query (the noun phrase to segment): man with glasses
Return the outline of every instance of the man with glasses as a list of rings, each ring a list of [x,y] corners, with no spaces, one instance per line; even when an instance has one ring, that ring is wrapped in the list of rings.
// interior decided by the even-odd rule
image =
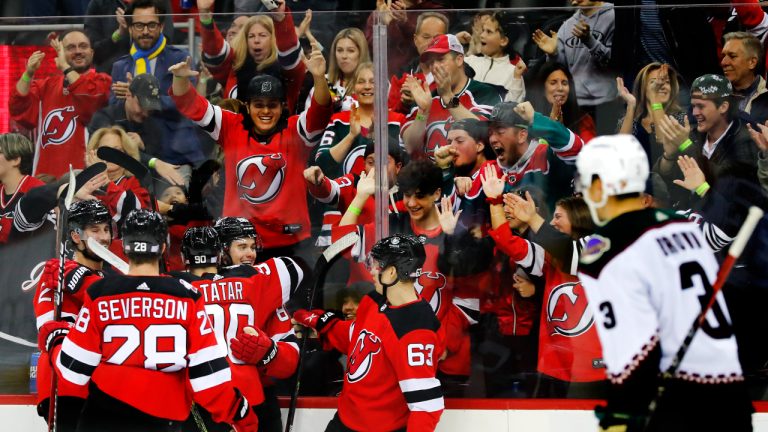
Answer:
[[[160,87],[163,103],[163,108],[175,107],[167,95],[172,83],[172,74],[167,71],[171,65],[184,61],[189,54],[185,51],[171,46],[171,41],[167,40],[163,33],[165,18],[167,11],[159,0],[135,0],[127,9],[125,15],[126,21],[132,42],[129,53],[116,61],[112,69],[112,77],[113,83],[110,103],[115,103],[117,99],[125,99],[128,93],[128,87],[132,78],[143,73],[148,73],[157,77],[160,82]]]

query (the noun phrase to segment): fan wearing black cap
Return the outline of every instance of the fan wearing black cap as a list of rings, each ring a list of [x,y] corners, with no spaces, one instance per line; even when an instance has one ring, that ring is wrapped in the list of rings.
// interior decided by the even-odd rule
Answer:
[[[490,144],[497,155],[497,159],[485,163],[494,165],[499,177],[504,176],[507,182],[506,191],[526,186],[535,186],[545,192],[548,208],[553,208],[558,199],[574,194],[571,185],[575,169],[574,165],[576,157],[584,145],[583,140],[563,125],[534,110],[530,102],[504,102],[494,107],[490,118],[489,135]],[[478,175],[473,181],[469,191],[465,197],[468,201],[478,202],[484,197],[481,181]]]
[[[265,258],[282,255],[289,256],[299,249],[299,243],[310,238],[310,225],[308,208],[305,198],[306,188],[302,173],[313,147],[318,144],[322,133],[332,114],[331,97],[325,77],[326,62],[318,46],[314,46],[306,65],[314,81],[314,94],[308,109],[298,115],[289,116],[285,103],[285,90],[279,79],[268,75],[258,75],[252,78],[247,89],[248,102],[241,114],[234,113],[213,105],[197,93],[188,78],[198,75],[190,66],[190,61],[178,63],[169,69],[174,75],[172,96],[179,110],[209,134],[223,148],[226,177],[223,216],[242,216],[250,219],[262,237],[265,249],[261,256]]]
[[[436,90],[430,91],[425,84],[411,76],[406,78],[403,89],[410,91],[416,105],[411,110],[402,132],[408,153],[424,153],[431,158],[436,148],[446,145],[446,125],[449,120],[458,120],[466,118],[488,118],[494,106],[503,101],[507,91],[502,87],[477,81],[467,76],[464,66],[464,51],[456,36],[448,34],[436,36],[425,51],[421,55],[421,61],[428,66],[435,80]]]

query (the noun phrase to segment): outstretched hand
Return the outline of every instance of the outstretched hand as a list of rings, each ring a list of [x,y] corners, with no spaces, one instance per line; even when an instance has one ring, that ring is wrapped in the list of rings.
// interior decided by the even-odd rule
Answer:
[[[689,156],[683,155],[678,158],[677,163],[681,170],[684,176],[684,180],[674,179],[673,183],[690,191],[695,191],[700,186],[706,182],[705,176],[695,159]]]
[[[455,231],[460,216],[463,210],[458,210],[455,214],[453,211],[453,205],[449,197],[442,197],[440,205],[436,204],[435,205],[441,227],[444,233],[451,236]]]
[[[192,69],[192,62],[191,57],[188,56],[185,61],[177,63],[169,67],[168,71],[172,73],[174,77],[179,78],[189,78],[198,76],[199,72]]]
[[[487,164],[483,169],[481,176],[481,181],[484,194],[491,199],[497,198],[503,194],[507,178],[507,174],[505,174],[500,178],[499,178],[494,164]]]

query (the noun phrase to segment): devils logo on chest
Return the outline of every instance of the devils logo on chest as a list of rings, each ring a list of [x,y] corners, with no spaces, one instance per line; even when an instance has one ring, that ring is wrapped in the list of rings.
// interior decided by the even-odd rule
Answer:
[[[245,200],[252,204],[262,204],[271,201],[277,196],[281,189],[285,179],[287,162],[281,153],[274,154],[254,155],[241,160],[236,166],[237,184],[240,198]]]

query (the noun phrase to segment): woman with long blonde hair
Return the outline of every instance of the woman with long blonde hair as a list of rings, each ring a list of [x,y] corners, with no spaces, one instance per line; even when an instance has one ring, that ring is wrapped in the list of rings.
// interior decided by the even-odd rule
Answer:
[[[345,28],[338,32],[332,43],[329,56],[327,77],[333,100],[335,112],[349,111],[354,99],[350,95],[354,85],[353,79],[359,64],[372,62],[364,33],[358,28]]]
[[[234,37],[231,44],[226,41],[214,23],[211,11],[214,0],[198,0],[199,15],[203,47],[203,62],[213,76],[224,88],[224,97],[245,100],[244,92],[237,89],[246,89],[251,78],[258,74],[268,74],[280,79],[287,90],[285,99],[290,113],[294,112],[306,70],[305,64],[301,61],[301,50],[290,11],[284,2],[271,15],[257,15],[249,18]]]

